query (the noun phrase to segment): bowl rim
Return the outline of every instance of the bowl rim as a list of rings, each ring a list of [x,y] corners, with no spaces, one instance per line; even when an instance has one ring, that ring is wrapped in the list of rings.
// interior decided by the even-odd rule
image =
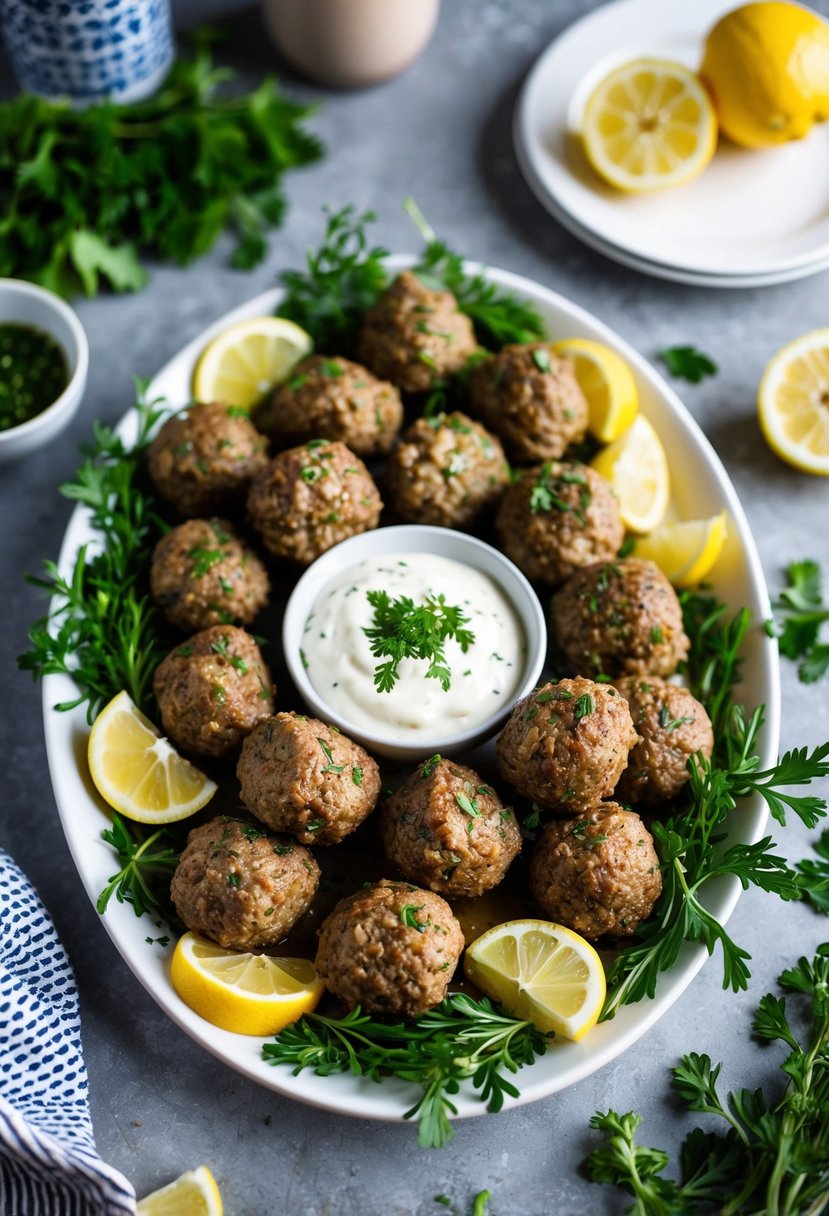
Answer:
[[[546,660],[548,645],[546,617],[539,597],[527,578],[504,553],[474,535],[435,525],[405,523],[376,528],[356,535],[332,547],[315,560],[299,578],[287,602],[283,619],[281,638],[284,661],[301,697],[317,712],[323,706],[326,719],[336,725],[344,734],[366,741],[365,746],[396,753],[425,754],[470,747],[494,735],[516,704],[535,687]],[[522,677],[515,691],[500,707],[481,722],[457,734],[426,738],[404,739],[358,727],[332,708],[310,679],[301,661],[298,650],[289,637],[302,632],[309,612],[323,590],[339,573],[369,557],[395,551],[395,541],[402,533],[408,538],[424,538],[423,551],[449,557],[446,553],[435,552],[430,540],[478,555],[486,554],[507,577],[503,580],[471,560],[467,564],[492,578],[512,605],[525,633],[527,645]],[[534,653],[531,644],[532,634],[537,631],[539,641]],[[510,583],[524,594],[520,603],[510,587]],[[448,559],[463,562],[463,558],[454,555]]]
[[[74,405],[88,374],[89,360],[89,345],[85,331],[74,309],[52,291],[24,280],[9,278],[0,278],[0,297],[4,291],[37,300],[43,307],[43,317],[42,328],[58,341],[46,319],[57,314],[65,321],[71,332],[76,345],[76,363],[63,392],[50,404],[32,418],[0,432],[0,445],[25,436],[33,435],[57,416]],[[18,324],[13,318],[0,317],[0,324]]]

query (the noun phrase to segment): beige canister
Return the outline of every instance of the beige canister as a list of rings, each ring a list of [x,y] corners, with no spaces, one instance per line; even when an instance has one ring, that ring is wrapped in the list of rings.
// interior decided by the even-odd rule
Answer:
[[[262,0],[265,19],[276,47],[298,69],[321,83],[339,87],[357,87],[375,84],[399,73],[412,63],[428,44],[437,22],[440,0]]]

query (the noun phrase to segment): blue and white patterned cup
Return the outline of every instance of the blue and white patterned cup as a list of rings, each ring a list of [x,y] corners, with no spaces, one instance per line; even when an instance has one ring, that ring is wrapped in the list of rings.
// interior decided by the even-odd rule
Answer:
[[[21,88],[51,99],[66,97],[79,104],[109,99],[125,102],[148,96],[158,87],[171,66],[174,54],[169,0],[0,0],[0,28]]]

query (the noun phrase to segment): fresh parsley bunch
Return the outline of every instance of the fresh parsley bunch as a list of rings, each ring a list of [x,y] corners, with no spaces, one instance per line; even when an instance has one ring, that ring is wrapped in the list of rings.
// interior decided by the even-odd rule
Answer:
[[[238,238],[232,265],[248,270],[265,256],[267,230],[281,223],[286,206],[281,183],[286,170],[314,161],[323,153],[320,141],[303,126],[312,110],[286,99],[273,79],[266,79],[253,93],[227,96],[222,88],[235,74],[215,65],[203,45],[191,58],[179,58],[160,91],[146,101],[123,105],[104,103],[80,110],[25,94],[0,106],[0,276],[28,278],[67,297],[81,290],[93,296],[104,279],[115,292],[140,289],[148,277],[139,260],[141,252],[185,266],[206,253],[226,227],[234,230]]]
[[[779,632],[777,636],[781,654],[793,660],[802,659],[797,670],[802,683],[816,683],[829,669],[829,642],[821,642],[819,638],[822,625],[829,620],[829,606],[824,602],[821,569],[815,561],[807,559],[791,563],[786,571],[788,585],[781,593],[774,605]],[[774,635],[774,622],[770,622],[769,631]]]

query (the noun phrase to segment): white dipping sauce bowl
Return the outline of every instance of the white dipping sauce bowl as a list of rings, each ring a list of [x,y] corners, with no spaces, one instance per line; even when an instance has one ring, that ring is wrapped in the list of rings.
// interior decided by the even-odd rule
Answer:
[[[66,388],[54,402],[28,421],[0,432],[0,463],[17,459],[55,438],[69,422],[78,408],[86,386],[89,360],[88,342],[82,326],[75,312],[53,292],[22,280],[0,278],[0,324],[20,324],[46,332],[59,344],[66,358],[69,378]]]
[[[448,529],[424,525],[399,525],[364,533],[338,544],[316,560],[300,578],[288,602],[283,622],[282,640],[285,662],[303,699],[317,717],[333,725],[373,753],[402,762],[412,762],[435,753],[454,754],[471,749],[493,735],[507,719],[515,702],[528,694],[536,686],[546,658],[547,638],[545,618],[540,602],[526,578],[505,555],[474,536]],[[337,575],[361,562],[375,558],[398,558],[408,553],[429,553],[460,562],[488,576],[500,589],[511,604],[522,627],[526,645],[523,674],[514,695],[487,719],[462,733],[425,739],[421,736],[408,743],[378,730],[370,733],[359,728],[331,708],[309,678],[301,659],[304,632],[308,617],[322,592]]]

